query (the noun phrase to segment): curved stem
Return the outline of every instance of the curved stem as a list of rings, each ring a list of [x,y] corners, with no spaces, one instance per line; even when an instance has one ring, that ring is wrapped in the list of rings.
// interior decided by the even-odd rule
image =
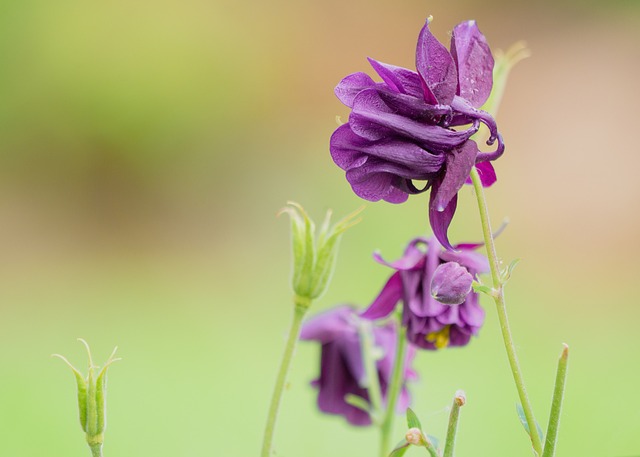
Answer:
[[[493,296],[496,304],[499,321],[504,343],[513,376],[529,429],[533,447],[538,456],[542,454],[542,446],[531,404],[526,391],[514,344],[509,325],[503,287],[500,276],[499,263],[492,234],[488,211],[480,178],[475,166],[471,172],[471,176],[476,194],[480,215],[485,243],[489,260],[493,285]]]
[[[391,449],[391,434],[393,430],[393,426],[395,415],[395,410],[397,402],[401,389],[403,378],[404,362],[407,343],[406,334],[406,328],[400,325],[397,334],[396,350],[393,370],[391,382],[388,388],[387,395],[387,403],[385,415],[381,427],[380,457],[386,457]]]
[[[269,457],[271,453],[274,432],[280,403],[291,361],[299,335],[302,322],[308,306],[302,306],[296,302],[294,315],[277,377],[272,397],[265,429],[261,457]]]

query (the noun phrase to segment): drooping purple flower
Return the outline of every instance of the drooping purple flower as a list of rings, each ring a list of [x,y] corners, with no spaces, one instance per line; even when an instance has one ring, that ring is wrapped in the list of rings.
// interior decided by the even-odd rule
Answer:
[[[472,336],[477,334],[484,321],[485,311],[480,307],[478,294],[469,290],[461,304],[445,304],[437,300],[432,293],[432,285],[434,274],[439,266],[454,262],[468,271],[472,277],[489,270],[488,260],[473,249],[479,245],[468,244],[456,246],[456,251],[445,250],[434,236],[430,239],[418,238],[411,241],[400,259],[394,262],[386,262],[377,254],[373,255],[377,261],[396,270],[368,309],[360,315],[369,319],[377,319],[389,316],[399,301],[403,301],[402,325],[407,327],[407,337],[409,342],[423,349],[438,349],[446,347],[463,346],[469,343]],[[451,285],[450,289],[456,289],[459,285]],[[443,281],[442,277],[435,280]],[[460,280],[454,276],[454,281]]]
[[[351,109],[348,122],[334,132],[329,143],[333,161],[346,172],[346,177],[356,195],[370,201],[384,200],[393,203],[405,202],[409,195],[423,192],[430,188],[429,218],[434,234],[445,248],[452,249],[447,236],[447,231],[456,209],[458,191],[469,178],[472,167],[477,167],[484,186],[489,186],[497,180],[491,162],[503,154],[504,146],[492,115],[478,109],[487,99],[493,86],[492,73],[494,61],[485,38],[473,20],[461,23],[454,28],[449,51],[430,33],[428,20],[418,36],[415,71],[368,59],[371,65],[383,82],[375,82],[365,73],[355,73],[344,78],[335,89],[336,96]],[[478,131],[481,122],[488,126],[490,134],[487,144],[498,143],[494,152],[479,152],[477,144],[469,138]],[[418,188],[414,181],[427,181],[423,188]]]
[[[322,343],[320,375],[312,384],[318,388],[318,408],[325,413],[344,416],[351,425],[364,426],[372,424],[368,413],[346,402],[344,397],[349,394],[358,396],[369,403],[369,397],[366,387],[366,374],[363,362],[358,325],[359,318],[353,308],[347,305],[338,307],[314,317],[304,324],[301,333],[300,339],[317,341]],[[390,322],[383,326],[373,326],[373,333],[375,344],[384,354],[377,362],[377,369],[383,397],[386,399],[388,385],[391,380],[397,335],[395,325]],[[415,355],[415,349],[409,346],[404,365],[403,382],[417,377],[410,365]],[[409,405],[409,394],[404,383],[397,405],[398,411],[404,411]]]

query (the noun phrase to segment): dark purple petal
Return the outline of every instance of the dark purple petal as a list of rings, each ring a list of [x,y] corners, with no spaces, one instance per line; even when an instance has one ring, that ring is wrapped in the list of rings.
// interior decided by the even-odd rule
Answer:
[[[379,319],[388,316],[393,310],[398,302],[402,297],[402,281],[399,272],[395,272],[390,278],[374,301],[365,311],[360,314],[361,317],[372,320]]]
[[[458,305],[464,302],[467,296],[471,292],[471,288],[473,281],[473,277],[466,268],[456,262],[447,262],[438,266],[433,275],[431,283],[431,294],[438,302],[448,305]]]
[[[339,84],[335,87],[334,92],[337,97],[342,103],[350,108],[353,106],[353,101],[356,95],[362,90],[369,87],[375,86],[377,84],[365,73],[359,72],[347,76],[341,80]]]
[[[403,138],[412,138],[426,147],[438,150],[447,150],[466,142],[470,136],[477,132],[478,124],[461,131],[452,130],[435,125],[428,125],[394,113],[390,107],[386,105],[376,89],[364,89],[356,96],[353,103],[353,109],[349,118],[349,124],[354,133],[362,137],[373,141],[396,136]]]
[[[454,250],[448,239],[447,231],[455,212],[457,205],[457,194],[451,199],[443,211],[437,211],[434,201],[440,186],[440,182],[436,180],[433,183],[430,195],[429,212],[429,219],[431,227],[436,238],[445,249],[450,250]]]
[[[445,174],[437,189],[432,189],[431,193],[436,195],[432,201],[432,205],[435,206],[436,211],[443,211],[450,201],[457,193],[464,184],[468,177],[475,163],[475,159],[478,152],[477,145],[473,140],[469,140],[459,147],[453,149],[446,154],[445,164]]]
[[[340,352],[344,358],[346,367],[351,375],[359,385],[363,386],[366,385],[366,373],[362,356],[360,340],[359,334],[352,328],[350,331],[343,334],[335,342],[340,348]]]
[[[424,99],[427,103],[434,104],[450,104],[456,92],[458,81],[456,66],[452,57],[448,50],[432,35],[429,29],[429,21],[427,21],[421,31],[418,38],[416,53],[416,68],[423,81]]]
[[[479,30],[475,21],[467,21],[459,24],[454,28],[451,43],[451,53],[456,64],[458,75],[458,81],[457,94],[466,99],[475,107],[480,107],[488,98],[491,92],[493,81],[493,71],[494,61],[488,44],[484,36]]]
[[[450,327],[449,336],[449,347],[459,347],[464,346],[468,344],[471,338],[471,333],[466,332],[461,328],[454,325]]]
[[[422,90],[420,76],[415,72],[408,69],[384,63],[368,58],[370,64],[391,90],[403,94],[408,94],[414,97],[418,97],[422,100]]]
[[[399,178],[397,173],[407,174],[408,170],[402,168],[388,163],[373,160],[365,156],[360,166],[348,169],[346,173],[346,177],[356,195],[369,201],[378,201],[382,199],[392,203],[402,203],[409,197],[406,193],[401,191],[394,185]]]
[[[434,154],[411,142],[394,140],[384,140],[373,142],[356,135],[351,129],[347,123],[337,128],[330,140],[330,149],[333,160],[341,168],[345,170],[349,168],[365,154],[373,156],[385,161],[400,165],[408,169],[402,173],[409,179],[427,179],[439,171],[444,163],[444,154]]]

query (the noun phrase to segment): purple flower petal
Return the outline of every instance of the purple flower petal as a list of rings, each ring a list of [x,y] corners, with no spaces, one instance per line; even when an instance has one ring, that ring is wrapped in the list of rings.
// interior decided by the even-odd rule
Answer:
[[[493,166],[490,162],[486,161],[484,162],[480,162],[475,165],[479,175],[481,183],[483,187],[489,187],[497,181],[497,177]],[[470,176],[465,183],[468,184],[473,184]]]
[[[359,315],[363,318],[373,320],[382,318],[388,316],[393,310],[398,302],[402,297],[402,281],[399,272],[395,272],[390,278],[374,301],[365,311]]]
[[[359,72],[347,76],[341,80],[339,84],[335,87],[334,92],[338,99],[345,105],[350,108],[353,106],[353,101],[356,95],[365,88],[374,86],[377,84],[365,73]]]
[[[341,168],[345,170],[351,167],[354,162],[365,155],[369,155],[407,168],[400,176],[412,179],[427,179],[439,171],[444,163],[445,158],[444,154],[435,154],[422,148],[414,143],[392,139],[374,142],[363,138],[352,131],[347,123],[337,128],[330,140],[330,149],[333,160]]]
[[[398,93],[404,94],[408,94],[414,97],[418,97],[422,98],[422,89],[420,76],[415,72],[405,68],[387,64],[368,58],[369,62],[373,68],[383,80],[389,88]]]
[[[448,239],[447,232],[457,206],[457,194],[453,196],[443,211],[437,211],[434,201],[438,193],[441,182],[436,180],[433,183],[430,196],[429,211],[429,219],[431,227],[436,238],[445,249],[450,250],[454,250]]]
[[[458,82],[456,66],[452,57],[448,50],[432,35],[429,29],[429,21],[427,21],[419,34],[416,52],[416,68],[423,81],[424,99],[427,103],[434,104],[450,104],[456,92]]]
[[[349,306],[340,306],[328,311],[317,315],[306,321],[302,327],[300,337],[301,340],[315,340],[324,344],[335,339],[337,335],[343,334],[353,328],[348,319],[353,315],[353,308]]]
[[[425,256],[425,252],[417,247],[418,245],[427,244],[428,240],[424,238],[416,238],[410,242],[401,258],[393,262],[386,262],[381,256],[379,252],[374,252],[373,256],[375,261],[381,264],[397,270],[408,270],[422,267],[418,264],[424,261]]]
[[[440,253],[440,258],[446,262],[456,262],[463,266],[473,274],[479,274],[488,272],[490,269],[488,259],[483,255],[472,250],[478,245],[469,245],[470,247],[464,247],[467,245],[457,245],[454,251],[444,251]]]
[[[458,85],[456,94],[468,100],[473,106],[478,107],[482,106],[489,96],[491,92],[493,81],[493,71],[494,61],[488,44],[484,36],[479,30],[475,21],[467,21],[459,24],[454,28],[451,41],[451,54],[456,64],[458,75]]]
[[[396,114],[384,102],[377,90],[373,89],[364,89],[356,96],[353,102],[353,109],[349,118],[349,123],[353,132],[362,137],[373,141],[396,136],[403,138],[410,138],[422,144],[427,148],[433,148],[437,150],[444,150],[452,148],[464,143],[479,129],[477,124],[465,130],[459,131],[452,130],[435,125],[426,125],[421,122]]]
[[[473,277],[465,267],[456,262],[448,262],[438,266],[433,275],[431,283],[431,294],[437,301],[446,305],[458,305],[464,302],[467,296],[471,292],[471,288],[473,281]]]
[[[450,201],[457,193],[464,184],[468,177],[475,163],[475,159],[478,152],[477,144],[472,140],[469,140],[459,147],[453,149],[446,156],[446,164],[444,176],[437,190],[433,189],[432,194],[436,194],[432,202],[437,211],[443,211]]]
[[[477,294],[474,293],[469,296],[464,304],[460,306],[460,316],[463,321],[470,326],[477,328],[481,327],[484,322],[485,316],[485,311],[480,307],[478,298]]]

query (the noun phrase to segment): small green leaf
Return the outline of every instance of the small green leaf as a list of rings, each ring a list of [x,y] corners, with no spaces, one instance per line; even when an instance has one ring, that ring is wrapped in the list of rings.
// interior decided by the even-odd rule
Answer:
[[[422,430],[422,427],[420,422],[418,418],[415,413],[410,409],[412,408],[407,408],[406,412],[406,416],[408,428],[418,428],[418,429]]]
[[[344,398],[345,402],[350,405],[368,413],[370,412],[370,404],[366,400],[359,396],[352,394],[347,394]]]
[[[522,259],[518,258],[517,258],[510,263],[508,267],[501,272],[501,282],[502,284],[506,284],[510,278],[516,266],[520,261]]]
[[[516,406],[519,419],[524,428],[526,432],[529,436],[531,435],[529,426],[522,405],[518,403]],[[536,427],[541,441],[544,441],[544,435],[540,426],[536,420]]]
[[[492,287],[485,285],[479,283],[474,281],[472,285],[474,292],[478,293],[482,293],[492,297],[494,296],[494,290]]]
[[[410,446],[410,444],[406,440],[402,440],[402,441],[398,443],[391,453],[390,452],[389,457],[402,457],[406,452]]]

